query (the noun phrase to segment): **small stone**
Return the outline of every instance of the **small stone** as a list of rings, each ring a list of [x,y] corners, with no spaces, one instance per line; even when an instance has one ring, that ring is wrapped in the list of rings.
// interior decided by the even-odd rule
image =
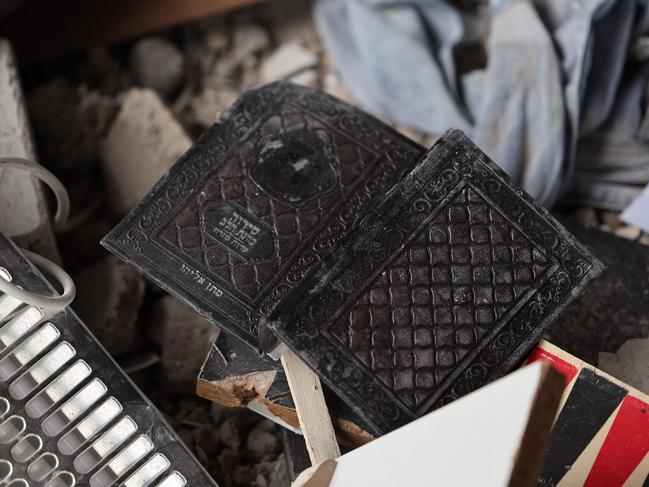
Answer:
[[[235,59],[240,62],[242,60],[252,55],[256,55],[265,50],[270,46],[270,37],[266,30],[260,26],[255,24],[244,24],[239,26],[234,30],[232,54]]]
[[[135,44],[131,53],[130,63],[133,76],[138,84],[156,91],[161,97],[166,97],[173,93],[184,79],[184,57],[180,50],[173,44],[164,38],[155,36],[143,38]]]
[[[352,102],[354,101],[353,97],[349,91],[337,75],[333,73],[327,73],[323,79],[323,90],[331,95],[348,102]]]
[[[229,108],[237,99],[239,94],[236,90],[223,88],[224,89],[205,89],[191,100],[190,105],[192,116],[192,121],[197,124],[205,128],[214,124],[222,112]]]
[[[123,216],[134,207],[173,164],[177,158],[190,147],[191,141],[156,94],[152,90],[133,88],[126,93],[121,109],[107,135],[100,143],[101,164],[108,191],[110,209],[117,216]]]
[[[641,231],[639,228],[629,225],[625,225],[616,229],[614,232],[617,236],[631,240],[637,240],[641,233]]]
[[[221,442],[229,448],[235,451],[239,449],[241,442],[238,429],[235,423],[232,419],[228,419],[222,423],[218,430],[217,434]]]
[[[309,87],[316,88],[318,84],[318,75],[317,70],[313,69],[308,69],[310,70],[303,71],[289,78],[290,81],[297,84]]]
[[[275,466],[270,476],[269,481],[269,487],[284,487],[291,484],[290,483],[288,468],[287,462],[284,454],[280,454],[278,458],[275,463]]]
[[[252,452],[257,460],[261,460],[269,456],[276,454],[278,447],[278,440],[276,436],[263,427],[257,426],[250,431],[247,437],[246,444],[247,449]]]
[[[264,21],[271,28],[274,38],[281,44],[293,41],[299,41],[310,47],[321,46],[316,28],[314,22],[312,11],[312,2],[308,1],[277,1],[273,2],[268,2],[264,9]]]
[[[96,137],[104,137],[112,124],[117,114],[119,107],[114,98],[103,95],[97,91],[84,92],[81,95],[79,107],[79,115],[84,131],[92,134]]]
[[[207,70],[207,73],[205,83],[208,87],[218,88],[224,85],[232,82],[232,80],[236,79],[241,68],[240,62],[236,60],[233,56],[225,55],[213,61],[213,62]]]
[[[230,43],[230,39],[227,33],[222,30],[211,30],[205,34],[204,39],[205,46],[211,51],[218,53],[222,52],[228,47]]]
[[[574,211],[571,214],[574,220],[586,227],[593,228],[597,227],[599,223],[597,215],[593,208],[585,207],[574,209]]]
[[[280,79],[284,79],[294,75],[304,70],[315,67],[318,62],[318,55],[304,48],[299,42],[290,42],[281,46],[270,55],[263,63],[261,67],[261,74],[263,81],[268,82]]]
[[[172,296],[165,296],[154,303],[151,319],[147,331],[147,335],[150,341],[161,347],[161,365],[166,390],[175,393],[193,393],[200,368],[213,343],[218,336],[219,329]]]
[[[133,267],[123,262],[114,256],[108,256],[73,277],[78,291],[72,307],[95,335],[102,344],[112,355],[119,356],[133,351],[139,340],[139,334],[136,326],[139,312],[143,300],[145,285],[142,277]]]
[[[606,211],[601,214],[603,224],[606,225],[613,231],[614,231],[625,224],[619,217],[619,213],[608,211]]]
[[[599,357],[599,368],[615,377],[649,395],[649,337],[628,340],[618,349],[616,353],[610,353],[600,352]]]

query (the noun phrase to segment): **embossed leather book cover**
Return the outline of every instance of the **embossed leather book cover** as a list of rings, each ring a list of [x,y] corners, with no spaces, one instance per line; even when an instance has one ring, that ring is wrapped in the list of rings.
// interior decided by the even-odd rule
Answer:
[[[253,347],[258,349],[258,321],[325,256],[329,254],[356,223],[357,219],[415,163],[423,151],[420,147],[372,117],[324,93],[280,81],[248,92],[182,156],[144,199],[101,243],[111,251],[132,264],[154,281],[211,320]]]
[[[598,260],[569,234],[550,214],[514,185],[507,176],[459,131],[449,131],[408,175],[395,185],[330,257],[285,298],[266,323],[320,375],[322,379],[360,415],[376,435],[383,434],[472,391],[513,368],[538,341],[544,331],[602,268]]]

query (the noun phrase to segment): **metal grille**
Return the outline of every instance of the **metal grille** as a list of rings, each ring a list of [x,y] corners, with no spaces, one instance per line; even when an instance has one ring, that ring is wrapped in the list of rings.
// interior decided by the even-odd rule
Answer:
[[[24,487],[33,486],[56,487],[86,486],[95,487],[121,486],[128,487],[160,486],[169,487],[216,485],[181,443],[150,402],[141,394],[98,343],[74,313],[68,309],[52,317],[46,317],[41,309],[24,304],[12,297],[0,293],[0,485],[4,487]],[[0,278],[11,280],[22,287],[40,293],[52,292],[45,281],[6,238],[0,234]]]

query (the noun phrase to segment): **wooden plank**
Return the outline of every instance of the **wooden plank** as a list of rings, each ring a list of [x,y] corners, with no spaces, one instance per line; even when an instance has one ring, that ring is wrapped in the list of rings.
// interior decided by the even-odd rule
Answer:
[[[0,169],[0,231],[13,239],[20,246],[33,251],[56,262],[60,262],[60,258],[51,227],[48,209],[41,184],[34,178],[25,172],[12,169]],[[9,41],[0,38],[0,155],[4,157],[18,157],[36,160],[36,155],[15,60]]]
[[[13,41],[21,63],[29,64],[53,58],[66,54],[80,52],[90,47],[112,43],[202,17],[226,12],[230,10],[258,3],[265,0],[110,0],[63,0],[42,2],[28,1],[6,18],[0,25],[0,33]]]
[[[280,358],[285,371],[293,399],[295,403],[298,417],[312,464],[317,464],[326,460],[339,457],[340,453],[332,423],[326,405],[319,378],[300,358],[291,351],[286,351]]]
[[[294,485],[303,487],[344,487],[366,485],[377,487],[441,485],[482,486],[504,487],[512,485],[517,487],[536,486],[538,473],[564,384],[562,376],[546,364],[534,364],[517,371],[403,427],[337,459],[334,469],[330,461],[303,472]]]
[[[280,362],[265,356],[260,356],[258,352],[228,333],[220,333],[203,365],[197,380],[196,392],[199,396],[228,407],[246,407],[258,413],[284,427],[298,433],[300,425],[283,368]],[[363,427],[360,420],[347,405],[324,385],[323,390],[339,444],[348,447],[359,447],[374,439]]]

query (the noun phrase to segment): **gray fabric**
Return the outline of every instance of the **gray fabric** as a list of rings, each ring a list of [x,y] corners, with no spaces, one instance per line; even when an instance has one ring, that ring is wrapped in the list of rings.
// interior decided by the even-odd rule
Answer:
[[[641,155],[649,139],[649,120],[641,130],[644,113],[643,99],[648,77],[643,61],[630,62],[627,53],[649,29],[649,14],[646,0],[492,0],[489,13],[488,63],[485,69],[459,74],[453,60],[453,49],[478,35],[476,22],[463,22],[465,16],[445,0],[318,0],[315,9],[316,25],[344,80],[361,103],[371,111],[425,133],[438,134],[451,126],[464,130],[520,184],[543,204],[551,205],[571,188],[605,184],[644,184],[649,176],[649,158]],[[642,52],[649,53],[649,38]]]

